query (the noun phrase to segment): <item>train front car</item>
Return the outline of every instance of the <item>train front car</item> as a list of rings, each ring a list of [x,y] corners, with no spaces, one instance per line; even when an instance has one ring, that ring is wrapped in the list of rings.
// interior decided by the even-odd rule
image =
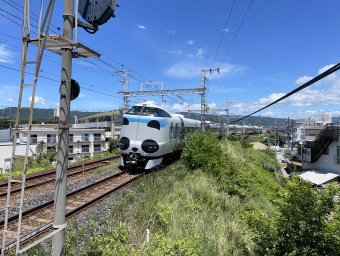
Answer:
[[[173,136],[170,132],[174,121],[172,117],[168,112],[156,105],[148,103],[141,104],[137,104],[127,111],[123,116],[121,131],[120,135],[119,146],[121,150],[121,166],[142,169],[151,169],[162,163],[164,157],[172,150],[169,141],[169,136]]]

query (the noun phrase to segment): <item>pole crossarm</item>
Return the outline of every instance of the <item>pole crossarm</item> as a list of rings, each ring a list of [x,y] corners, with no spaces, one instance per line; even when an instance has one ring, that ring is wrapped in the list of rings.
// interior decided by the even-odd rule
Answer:
[[[170,90],[163,90],[143,91],[131,91],[127,92],[121,91],[117,92],[124,95],[124,97],[134,97],[153,96],[176,96],[190,94],[198,94],[203,95],[205,92],[205,88],[201,88],[178,89]]]

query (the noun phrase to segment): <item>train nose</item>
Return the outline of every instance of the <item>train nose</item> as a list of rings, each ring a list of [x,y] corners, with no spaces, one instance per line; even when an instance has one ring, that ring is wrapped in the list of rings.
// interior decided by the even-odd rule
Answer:
[[[132,149],[134,152],[138,151],[138,148],[134,147]]]

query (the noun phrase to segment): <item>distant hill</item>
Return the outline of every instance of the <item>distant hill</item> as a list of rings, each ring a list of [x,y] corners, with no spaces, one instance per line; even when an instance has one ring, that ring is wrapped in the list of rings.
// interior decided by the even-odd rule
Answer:
[[[274,126],[275,123],[277,127],[282,127],[286,126],[285,123],[286,119],[284,118],[261,117],[257,116],[251,116],[244,119],[235,123],[233,122],[241,118],[243,117],[241,116],[238,118],[234,118],[230,117],[229,120],[229,124],[236,124],[243,125],[244,122],[246,126],[247,125],[251,125],[270,126]],[[227,123],[227,119],[226,115],[219,115],[221,116],[213,115],[206,115],[206,120],[209,121]],[[189,118],[196,119],[200,120],[200,114],[196,113],[180,112],[179,113]]]
[[[54,119],[54,109],[50,108],[51,109],[45,109],[35,108],[33,112],[33,118],[36,119],[40,120],[41,122],[45,122],[50,119]],[[15,120],[16,116],[17,107],[7,107],[9,108],[0,109],[0,118],[8,118],[14,120]],[[76,111],[72,111],[71,109],[70,116],[70,124],[74,124],[74,120],[75,120],[74,116],[77,116],[78,119],[99,113],[101,112],[96,111],[90,112]],[[21,119],[28,119],[29,117],[29,111],[22,111],[20,114]]]
[[[285,118],[278,118],[264,117],[252,116],[247,118],[236,123],[243,125],[244,120],[246,125],[274,126],[275,121],[278,127],[282,127],[285,126]],[[50,108],[50,109],[35,108],[33,114],[33,118],[38,120],[42,122],[45,122],[50,119],[54,119],[54,109]],[[73,124],[75,119],[74,116],[77,116],[78,119],[99,113],[102,113],[99,111],[87,111],[89,112],[81,111],[71,111],[70,116],[70,123]],[[15,120],[16,113],[17,107],[7,107],[9,108],[0,109],[0,118],[9,118]],[[206,120],[208,121],[221,122],[226,123],[227,119],[226,115],[219,115],[221,116],[213,115],[206,115]],[[200,114],[196,113],[180,112],[179,113],[187,117],[195,119],[200,120]],[[23,111],[21,114],[21,119],[29,119],[29,111]],[[231,124],[239,118],[229,118],[229,123]]]

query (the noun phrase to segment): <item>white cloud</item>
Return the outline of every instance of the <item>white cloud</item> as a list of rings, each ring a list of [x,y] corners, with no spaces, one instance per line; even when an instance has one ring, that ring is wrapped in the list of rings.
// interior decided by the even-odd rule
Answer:
[[[209,65],[205,63],[198,57],[200,56],[190,56],[191,60],[179,62],[168,68],[165,72],[167,76],[178,78],[183,78],[185,79],[190,78],[199,77],[202,67]],[[238,74],[243,74],[246,72],[247,68],[246,66],[241,66],[225,63],[223,63],[220,68],[219,70],[219,74],[221,77],[230,76]],[[215,76],[218,73],[214,73]],[[199,59],[197,62],[197,58]]]
[[[6,45],[4,44],[0,44],[0,62],[7,63],[14,63],[10,60],[9,59],[11,56],[12,55],[10,50],[6,49]]]
[[[295,84],[301,85],[311,80],[312,79],[314,78],[306,75],[302,77],[299,77],[295,82]]]
[[[193,40],[189,40],[188,42],[187,40],[188,45],[194,45],[194,41]]]
[[[171,34],[175,34],[176,32],[176,30],[167,30],[166,33]]]
[[[201,56],[199,57],[203,56],[204,52],[205,51],[201,48],[199,48],[196,54],[196,56]]]
[[[167,50],[165,51],[172,54],[177,54],[179,55],[183,52],[180,50],[175,50],[177,51],[173,50]]]
[[[266,104],[270,101],[269,100],[268,98],[262,98],[258,101],[260,105],[261,104]]]
[[[165,72],[167,76],[178,78],[186,78],[199,77],[200,71],[202,66],[198,63],[197,62],[193,62],[183,61],[185,62],[181,62],[174,64],[172,67],[168,68]]]
[[[142,29],[146,29],[146,27],[142,25],[135,24],[138,28]]]
[[[222,30],[224,33],[229,32],[229,31],[228,27],[227,29],[222,29]]]
[[[9,98],[5,100],[7,101],[5,102],[13,102],[15,101],[11,98]]]
[[[46,103],[46,101],[43,97],[35,96],[34,102],[37,104],[40,104],[45,105]],[[30,96],[28,100],[29,100],[30,103],[32,100],[32,96]]]

